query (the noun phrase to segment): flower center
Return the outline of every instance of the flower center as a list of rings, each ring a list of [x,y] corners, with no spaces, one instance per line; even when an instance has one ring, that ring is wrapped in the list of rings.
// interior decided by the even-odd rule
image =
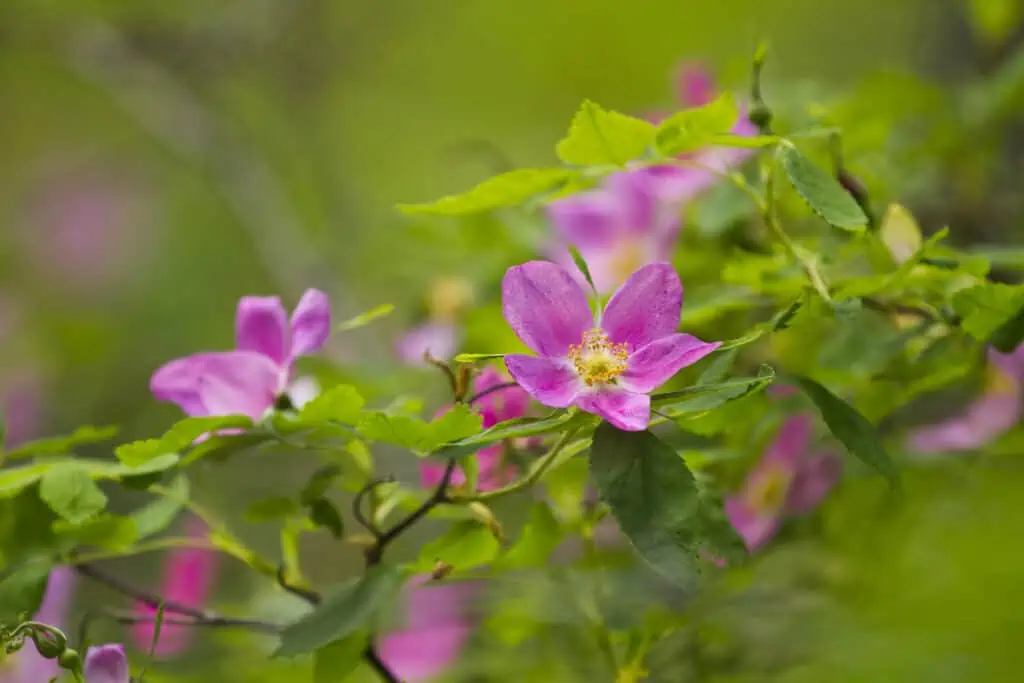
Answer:
[[[1015,378],[996,365],[992,364],[988,368],[985,387],[986,393],[992,393],[1001,395],[1012,394],[1016,392],[1017,388],[1017,384]]]
[[[747,493],[747,501],[751,508],[762,514],[773,513],[782,507],[788,494],[792,478],[791,474],[782,467],[772,467],[761,473],[751,485]]]
[[[595,328],[584,333],[581,344],[570,346],[569,357],[577,373],[588,386],[607,383],[622,374],[627,369],[628,347],[626,343],[612,343],[605,331]]]
[[[611,271],[616,283],[622,283],[633,273],[646,263],[645,251],[639,239],[631,239],[618,246],[611,263]]]

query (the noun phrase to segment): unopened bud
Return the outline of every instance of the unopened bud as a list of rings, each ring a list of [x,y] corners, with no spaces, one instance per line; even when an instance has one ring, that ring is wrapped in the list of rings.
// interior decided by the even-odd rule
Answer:
[[[760,131],[765,132],[769,129],[773,119],[773,115],[770,109],[762,102],[754,105],[750,110],[748,116],[750,122],[754,124]]]
[[[489,529],[491,533],[498,541],[504,543],[505,537],[502,526],[494,516],[490,508],[478,501],[474,501],[467,506],[475,518]]]
[[[46,659],[53,659],[57,658],[66,650],[67,644],[67,640],[63,633],[56,629],[41,627],[37,627],[31,630],[31,637],[39,654]]]
[[[82,661],[79,653],[75,650],[67,647],[59,656],[57,660],[60,667],[66,670],[74,672],[80,672],[82,668]]]
[[[438,560],[431,571],[431,580],[441,580],[445,578],[454,570],[454,566],[448,563]]]

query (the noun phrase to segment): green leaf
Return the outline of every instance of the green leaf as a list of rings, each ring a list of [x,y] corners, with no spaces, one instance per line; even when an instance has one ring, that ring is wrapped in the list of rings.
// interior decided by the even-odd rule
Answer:
[[[19,623],[21,617],[29,618],[38,611],[45,592],[51,567],[50,563],[40,558],[32,560],[11,569],[0,572],[0,624],[13,625]]]
[[[422,444],[429,442],[430,427],[423,420],[406,415],[392,415],[382,412],[371,412],[362,414],[357,424],[357,431],[361,436],[370,441],[387,443],[417,451]]]
[[[189,500],[189,485],[187,477],[183,475],[179,475],[168,485],[166,494],[133,512],[131,516],[136,527],[138,538],[143,539],[162,531],[170,525],[183,507],[183,501]]]
[[[711,144],[718,146],[757,149],[773,146],[782,142],[784,138],[777,136],[767,135],[756,135],[746,136],[727,134],[719,134],[712,137]]]
[[[364,633],[356,633],[329,644],[315,651],[313,669],[313,683],[344,683],[359,664],[365,651],[368,639]]]
[[[276,496],[255,501],[248,506],[244,514],[246,521],[256,523],[271,521],[286,518],[298,513],[300,506],[292,499],[281,496]]]
[[[621,431],[603,422],[595,432],[590,452],[590,467],[592,480],[619,523],[623,532],[644,560],[669,580],[682,585],[690,585],[697,569],[696,556],[699,549],[700,501],[694,478],[681,457],[672,449],[648,431],[636,432]]]
[[[849,452],[883,475],[894,489],[899,488],[900,484],[899,472],[883,445],[875,428],[861,413],[817,382],[809,378],[801,376],[793,376],[793,380],[812,401],[817,407],[830,431],[846,448]]]
[[[86,425],[78,428],[69,436],[47,438],[29,442],[7,452],[6,459],[10,460],[29,457],[71,454],[79,447],[109,440],[115,437],[118,432],[118,427],[114,426],[95,427]]]
[[[453,458],[461,458],[476,452],[489,445],[508,439],[516,439],[553,433],[561,430],[575,420],[583,420],[588,419],[586,415],[571,410],[557,412],[545,418],[518,418],[499,423],[480,433],[446,445],[430,455],[444,459]]]
[[[53,530],[60,538],[71,540],[77,545],[89,545],[111,550],[123,550],[129,547],[139,539],[139,532],[134,519],[130,517],[123,517],[104,513],[95,516],[79,524],[72,524],[60,518],[54,522]]]
[[[736,103],[731,94],[726,93],[706,105],[681,111],[669,117],[658,125],[656,135],[657,148],[664,156],[675,156],[702,148],[714,142],[722,134],[720,139],[728,140],[733,139],[725,136],[733,127],[739,115]]]
[[[274,436],[269,433],[258,432],[232,435],[214,435],[193,446],[182,459],[182,465],[189,465],[203,458],[212,457],[217,461],[223,461],[234,454],[264,445],[275,440]]]
[[[482,417],[469,406],[461,403],[454,406],[429,424],[431,444],[430,450],[441,445],[470,437],[480,433],[482,429]]]
[[[656,127],[648,121],[605,109],[590,100],[585,100],[573,118],[567,136],[556,145],[556,154],[563,163],[582,166],[623,165],[627,162],[641,157],[648,151],[655,139]]]
[[[121,463],[80,458],[76,459],[60,458],[49,459],[17,467],[13,467],[0,470],[0,498],[13,496],[40,480],[51,469],[63,467],[69,464],[80,466],[94,479],[113,479],[118,480],[163,471],[177,464],[178,456],[174,454],[166,454],[137,467],[128,467]]]
[[[569,180],[574,174],[572,170],[557,168],[545,168],[543,169],[519,169],[500,174],[484,181],[470,190],[460,195],[448,195],[432,203],[399,205],[399,209],[405,214],[424,214],[450,216],[462,215],[516,206],[535,196],[553,189]]]
[[[302,505],[310,505],[319,498],[323,497],[334,483],[342,475],[342,468],[336,464],[332,464],[320,468],[313,473],[300,493],[299,499]]]
[[[345,584],[341,589],[329,596],[309,613],[285,629],[281,635],[281,642],[274,656],[292,657],[313,652],[329,644],[371,627],[373,623],[391,603],[403,585],[406,576],[400,569],[387,565],[379,565],[368,569],[364,575]]]
[[[1024,306],[1022,306],[1015,315],[998,327],[992,334],[989,339],[989,343],[998,350],[1004,353],[1012,353],[1024,340]]]
[[[133,466],[139,465],[168,452],[161,439],[144,439],[120,445],[115,448],[115,456],[126,465]]]
[[[588,266],[584,258],[577,248],[573,245],[569,243],[568,249],[573,260],[576,266],[583,276],[593,292],[597,293],[597,289]]]
[[[416,565],[418,572],[430,572],[438,561],[448,564],[458,570],[465,570],[493,562],[500,551],[500,543],[489,529],[474,520],[462,520],[449,527],[445,534],[422,546]]]
[[[720,382],[706,384],[700,383],[686,389],[652,395],[650,399],[659,412],[673,418],[703,413],[716,408],[728,402],[737,400],[754,392],[764,389],[775,380],[775,372],[771,367],[765,365],[760,368],[757,376],[730,379]],[[713,366],[708,369],[719,373],[720,368]]]
[[[340,514],[332,502],[325,498],[321,497],[313,501],[309,504],[310,512],[310,520],[318,527],[322,527],[326,529],[332,534],[335,539],[339,539],[343,537],[344,533],[344,523]]]
[[[336,325],[335,329],[342,332],[349,331],[365,326],[376,320],[390,315],[395,309],[394,304],[386,303],[359,314]]]
[[[1009,333],[1013,328],[1013,323],[1024,304],[1024,286],[1014,286],[996,283],[985,283],[955,292],[952,298],[952,304],[956,312],[961,318],[961,326],[963,330],[979,341],[986,341],[1005,325],[1012,325],[1006,330],[1008,339],[1012,337]]]
[[[833,177],[816,165],[794,147],[786,146],[781,149],[779,156],[782,167],[793,186],[813,211],[833,226],[849,230],[860,231],[867,225],[867,217],[856,201]]]
[[[88,471],[77,463],[69,462],[57,467],[50,467],[41,478],[39,492],[40,498],[58,515],[73,524],[79,524],[98,514],[106,506],[107,498],[94,482]]]
[[[115,449],[115,456],[126,465],[133,466],[141,465],[152,459],[168,453],[175,453],[193,444],[199,437],[226,429],[247,429],[253,426],[252,420],[247,416],[239,415],[215,416],[188,417],[176,423],[159,439],[148,439],[121,445]]]
[[[328,422],[338,422],[351,425],[356,423],[364,404],[364,400],[354,387],[347,385],[338,385],[324,392],[314,398],[304,406],[299,415],[299,422],[313,424]]]
[[[529,520],[523,528],[519,539],[495,564],[495,569],[518,569],[530,567],[545,567],[549,557],[561,542],[563,537],[561,528],[550,507],[545,502],[536,502],[531,509]]]
[[[473,363],[482,360],[487,360],[503,358],[509,354],[501,353],[460,353],[455,356],[454,361],[461,363]]]

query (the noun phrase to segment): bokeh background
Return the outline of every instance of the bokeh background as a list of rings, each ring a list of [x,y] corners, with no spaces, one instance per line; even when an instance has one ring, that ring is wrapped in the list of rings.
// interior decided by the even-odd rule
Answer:
[[[674,107],[674,77],[680,62],[703,62],[729,89],[744,90],[750,57],[761,40],[771,43],[767,96],[786,117],[826,108],[831,120],[848,126],[847,161],[877,194],[912,205],[928,232],[949,223],[958,245],[1013,244],[1020,216],[1019,80],[1013,80],[1022,6],[1014,0],[718,0],[519,0],[514,3],[473,0],[253,0],[153,2],[134,0],[3,0],[0,9],[0,389],[12,440],[68,431],[78,424],[119,424],[125,439],[149,436],[176,419],[178,409],[149,399],[148,377],[162,362],[197,350],[230,347],[234,304],[244,294],[279,294],[291,304],[310,285],[330,292],[338,320],[387,302],[397,311],[372,326],[335,337],[328,356],[339,368],[309,365],[309,371],[355,378],[380,394],[427,395],[428,408],[441,404],[444,386],[432,370],[403,365],[395,349],[404,331],[423,321],[439,282],[463,277],[477,301],[490,299],[502,269],[533,254],[538,225],[498,226],[494,217],[458,221],[405,218],[393,207],[460,190],[499,169],[552,163],[552,147],[583,97],[622,111],[649,113]],[[716,603],[694,640],[712,663],[690,658],[673,680],[1011,681],[1019,668],[1020,600],[1020,467],[998,469],[944,468],[922,474],[915,504],[886,517],[872,489],[843,488],[858,501],[820,519],[826,547],[787,546],[746,575],[747,598]],[[298,487],[314,465],[280,454],[208,473],[194,485],[198,499],[227,516],[242,501],[273,493],[285,478]],[[172,671],[209,681],[211,661],[232,662],[222,681],[287,675],[243,658],[238,636],[217,637]],[[360,564],[352,549],[313,540],[302,549],[314,580],[337,581]],[[492,318],[467,316],[465,345],[472,351],[503,350],[504,333]],[[287,609],[246,582],[223,580],[217,599],[267,610]],[[923,131],[913,144],[895,144],[890,131],[908,121]],[[249,528],[239,532],[273,555],[277,537]],[[124,567],[146,577],[159,560]],[[414,479],[414,465],[395,461],[394,469]],[[1007,256],[1003,276],[1013,277],[1015,261]]]

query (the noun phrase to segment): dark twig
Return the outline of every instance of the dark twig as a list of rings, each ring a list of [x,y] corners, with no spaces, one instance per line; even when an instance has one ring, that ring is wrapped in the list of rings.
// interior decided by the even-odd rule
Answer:
[[[284,627],[280,625],[255,619],[238,619],[216,615],[212,615],[204,619],[194,619],[175,617],[164,617],[162,623],[166,625],[174,625],[194,627],[237,628],[268,633],[279,633]],[[106,610],[97,614],[97,616],[104,616],[123,624],[151,623],[156,621],[156,616],[140,615],[112,610]]]
[[[102,584],[115,591],[131,597],[137,601],[153,609],[159,609],[162,603],[165,612],[174,613],[200,620],[207,620],[214,616],[202,610],[174,601],[163,600],[160,596],[143,591],[101,571],[93,565],[86,563],[75,565],[76,571],[83,576]]]
[[[458,401],[460,397],[459,381],[449,365],[443,361],[433,357],[428,350],[424,352],[424,361],[440,370],[447,380],[454,400]]]
[[[287,592],[305,601],[309,604],[315,606],[321,603],[322,598],[317,592],[289,583],[287,579],[285,568],[283,566],[279,568],[276,576],[279,586]]]
[[[466,399],[466,403],[470,405],[493,393],[506,389],[512,388],[518,385],[514,382],[507,382],[494,385],[489,387]]]
[[[377,652],[375,647],[371,642],[364,652],[364,658],[374,671],[379,675],[382,680],[388,683],[403,683],[389,668],[381,659]]]
[[[421,505],[390,529],[378,536],[376,542],[366,550],[366,563],[368,567],[379,564],[386,546],[398,537],[426,515],[436,506],[448,501],[448,495],[447,491],[456,467],[455,459],[449,459],[440,482],[431,495]]]
[[[355,495],[352,505],[352,514],[355,520],[375,537],[374,538],[379,540],[383,534],[374,521],[363,514],[363,502],[366,496],[372,494],[375,489],[380,485],[394,482],[394,477],[390,476],[374,478],[369,482]]]

